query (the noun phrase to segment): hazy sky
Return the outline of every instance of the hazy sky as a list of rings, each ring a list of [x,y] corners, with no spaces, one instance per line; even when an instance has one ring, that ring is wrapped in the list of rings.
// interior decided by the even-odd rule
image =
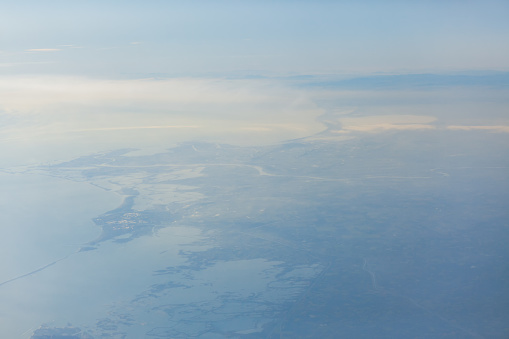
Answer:
[[[137,77],[152,73],[162,73],[167,75],[268,74],[331,72],[347,73],[444,71],[472,69],[509,70],[509,1],[152,1],[2,1],[0,15],[0,73],[55,73]]]
[[[246,75],[361,74],[509,70],[509,1],[156,1],[68,1],[1,1],[0,9],[0,166],[54,161],[100,151],[129,147],[152,147],[164,149],[185,140],[201,140],[239,144],[265,144],[314,135],[328,127],[339,126],[338,137],[344,138],[346,133],[401,129],[430,129],[439,124],[450,126],[508,126],[506,120],[500,121],[498,111],[506,112],[505,93],[496,93],[498,106],[494,110],[498,120],[488,121],[450,119],[445,122],[444,117],[465,117],[464,108],[448,109],[438,120],[434,111],[415,106],[416,101],[458,98],[457,94],[440,89],[425,94],[423,99],[410,99],[410,93],[355,93],[335,90],[320,93],[316,90],[295,86],[280,78],[246,77]],[[458,96],[476,110],[466,115],[475,117],[486,108],[472,105],[472,94],[490,92],[477,90]],[[368,108],[371,99],[397,97],[392,103]],[[357,120],[342,115],[345,110],[366,116],[387,116]],[[397,100],[405,100],[413,104],[403,110]]]

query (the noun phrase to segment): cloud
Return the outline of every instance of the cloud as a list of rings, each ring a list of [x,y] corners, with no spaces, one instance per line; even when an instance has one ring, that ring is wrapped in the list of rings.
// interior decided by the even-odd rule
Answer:
[[[195,113],[204,114],[208,111],[223,105],[233,108],[239,106],[237,111],[222,111],[221,115],[227,115],[232,118],[238,117],[244,119],[252,113],[258,116],[273,116],[272,112],[267,112],[261,109],[276,110],[280,113],[285,112],[285,120],[293,115],[292,110],[316,109],[315,105],[299,91],[278,86],[265,81],[249,80],[202,79],[188,78],[176,78],[164,80],[147,79],[131,80],[108,80],[74,77],[5,77],[0,80],[0,93],[4,98],[0,104],[5,109],[13,113],[26,114],[41,112],[49,105],[86,105],[90,106],[105,105],[118,108],[132,107],[142,105],[144,111],[156,109],[185,109],[189,115],[196,109]],[[281,115],[277,114],[272,117],[277,121]]]
[[[333,132],[337,133],[366,132],[374,133],[377,132],[381,132],[391,130],[429,130],[437,128],[432,124],[437,118],[430,116],[408,115],[380,115],[376,116],[354,117],[340,118],[339,120],[341,128]]]
[[[79,129],[68,131],[71,132],[78,132],[99,131],[111,131],[132,130],[155,129],[178,129],[199,128],[202,126],[192,125],[165,125],[163,126],[133,126],[113,127],[95,128],[83,129]]]
[[[435,129],[435,126],[431,125],[423,124],[394,124],[386,123],[384,124],[365,125],[355,126],[349,126],[345,128],[346,131],[369,132],[377,132],[391,130],[412,130]]]
[[[80,77],[58,76],[13,76],[0,78],[0,112],[16,118],[17,123],[6,127],[0,133],[0,140],[15,142],[19,139],[28,144],[51,142],[59,147],[70,146],[77,142],[92,144],[96,150],[124,147],[142,148],[157,145],[169,145],[188,140],[205,140],[245,145],[270,143],[307,136],[321,131],[325,127],[315,119],[323,113],[304,92],[279,85],[263,79],[215,79],[181,78],[163,79],[109,80]]]
[[[493,132],[502,132],[509,133],[509,126],[504,125],[492,126],[486,126],[482,125],[472,126],[452,125],[451,126],[447,126],[447,129],[452,130],[462,130],[464,131],[481,130]]]

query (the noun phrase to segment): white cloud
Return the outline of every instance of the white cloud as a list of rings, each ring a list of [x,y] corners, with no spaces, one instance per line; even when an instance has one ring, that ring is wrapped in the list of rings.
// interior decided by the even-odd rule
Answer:
[[[381,132],[389,130],[427,130],[437,128],[432,124],[437,118],[430,116],[408,115],[379,115],[377,116],[353,117],[342,118],[338,119],[341,125],[341,129],[334,131],[337,133],[362,132]]]
[[[118,127],[102,128],[88,129],[79,129],[74,131],[99,131],[103,130],[107,131],[114,130],[125,130],[146,129],[171,129],[192,128],[198,128],[201,126],[193,125],[159,125],[155,126],[140,126]]]
[[[151,79],[129,80],[106,80],[77,77],[63,77],[37,76],[27,77],[14,76],[0,78],[0,111],[15,118],[16,122],[0,129],[0,143],[7,143],[14,148],[22,144],[31,149],[44,147],[44,152],[50,148],[54,149],[75,147],[77,152],[88,152],[127,147],[143,148],[174,144],[185,140],[204,140],[237,144],[266,144],[310,135],[325,129],[316,119],[322,112],[302,91],[286,88],[264,80],[193,79],[187,78],[160,80]]]
[[[493,132],[502,132],[509,133],[509,126],[503,125],[494,126],[476,125],[478,126],[450,125],[452,126],[447,126],[447,129],[452,130],[462,130],[464,131],[481,130]]]
[[[386,123],[384,124],[365,125],[355,126],[349,126],[345,128],[346,131],[369,132],[376,132],[390,130],[416,130],[431,129],[435,129],[435,126],[424,124],[394,124]]]

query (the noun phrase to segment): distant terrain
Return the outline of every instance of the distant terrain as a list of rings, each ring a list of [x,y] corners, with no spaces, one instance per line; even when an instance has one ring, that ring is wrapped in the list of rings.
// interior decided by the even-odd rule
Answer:
[[[185,261],[178,265],[162,265],[152,273],[160,280],[125,301],[125,305],[86,330],[95,337],[130,337],[134,328],[141,328],[147,337],[202,338],[242,337],[251,338],[338,338],[406,338],[501,337],[509,320],[499,296],[509,293],[501,269],[505,266],[507,233],[507,176],[508,160],[507,149],[475,146],[477,140],[482,144],[504,145],[508,135],[469,131],[386,132],[340,142],[305,138],[271,146],[243,147],[209,143],[184,143],[163,153],[135,156],[130,149],[93,155],[68,162],[35,168],[31,171],[91,184],[124,196],[123,205],[93,220],[103,230],[100,236],[81,249],[90,253],[109,243],[125,246],[145,237],[156,237],[167,228],[192,227],[201,233],[196,249],[179,253]],[[157,313],[162,322],[150,326],[139,319]],[[185,302],[179,298],[189,294]]]

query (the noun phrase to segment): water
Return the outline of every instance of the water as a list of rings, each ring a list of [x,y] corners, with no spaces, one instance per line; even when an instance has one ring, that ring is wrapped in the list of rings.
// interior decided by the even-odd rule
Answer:
[[[44,176],[28,174],[0,174],[0,225],[1,229],[0,246],[0,299],[3,306],[0,321],[3,336],[7,338],[23,338],[31,336],[31,331],[42,323],[55,319],[66,303],[66,293],[72,290],[73,286],[69,285],[67,277],[82,278],[90,273],[80,260],[84,256],[77,252],[82,245],[98,236],[101,230],[92,222],[91,218],[117,206],[122,200],[119,196],[84,183],[80,183]],[[88,304],[72,309],[87,312]]]

